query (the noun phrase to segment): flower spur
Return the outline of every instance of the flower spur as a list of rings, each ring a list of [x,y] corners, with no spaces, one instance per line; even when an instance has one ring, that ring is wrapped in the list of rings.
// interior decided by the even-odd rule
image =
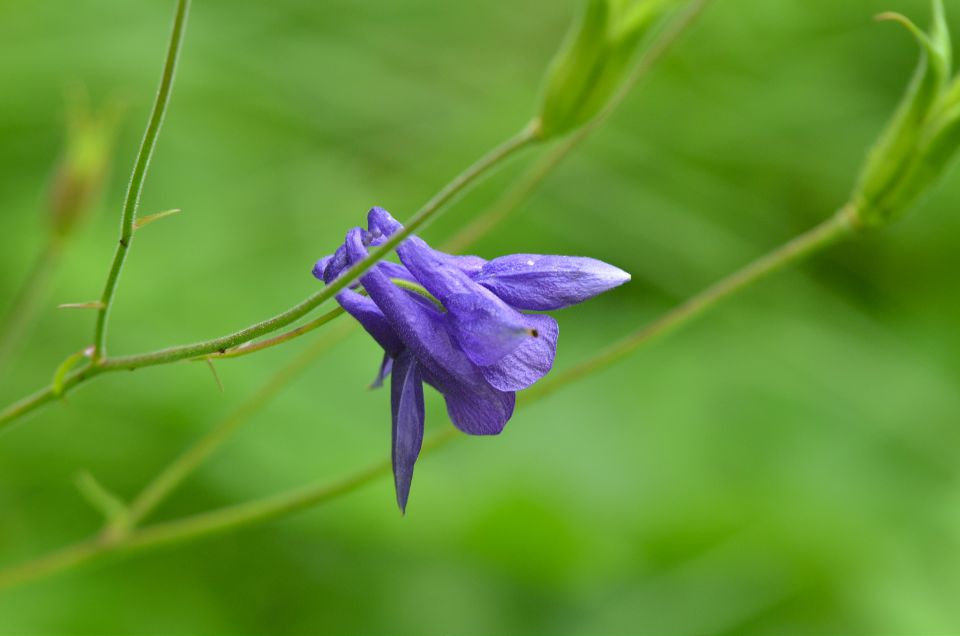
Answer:
[[[629,273],[592,258],[523,254],[508,255],[488,261],[475,256],[455,256],[434,250],[417,236],[410,236],[396,248],[401,263],[381,262],[359,277],[359,285],[337,294],[337,300],[384,349],[384,357],[374,387],[391,375],[392,433],[392,459],[398,505],[405,511],[415,463],[422,444],[425,413],[423,387],[424,381],[443,395],[450,419],[459,430],[472,435],[500,434],[514,410],[516,392],[530,387],[552,369],[560,327],[552,316],[523,312],[554,310],[580,303],[630,280]],[[354,228],[347,233],[345,244],[315,264],[312,274],[327,284],[368,255],[369,250],[403,227],[384,209],[375,207],[368,213],[368,229]],[[427,293],[412,291],[418,286]]]

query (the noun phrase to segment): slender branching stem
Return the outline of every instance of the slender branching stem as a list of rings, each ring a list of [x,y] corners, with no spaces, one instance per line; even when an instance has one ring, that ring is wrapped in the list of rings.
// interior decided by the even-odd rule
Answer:
[[[390,462],[380,462],[332,484],[325,483],[171,521],[117,532],[106,532],[92,539],[43,557],[0,572],[0,589],[28,582],[114,552],[153,548],[179,542],[184,542],[268,521],[337,498],[390,473]],[[857,227],[855,209],[848,205],[825,222],[753,262],[698,294],[652,323],[639,328],[618,343],[534,389],[525,391],[521,406],[530,406],[558,389],[621,360],[646,344],[690,322],[725,300],[767,277],[824,249],[838,240],[853,234]],[[239,423],[235,422],[219,427],[188,452],[189,459],[180,459],[130,507],[140,519],[168,492],[220,444]],[[421,457],[439,448],[460,436],[451,428],[430,438],[424,444]],[[279,388],[275,387],[264,389],[265,400]]]
[[[206,356],[197,360],[225,359],[241,357],[280,345],[305,335],[346,313],[342,308],[338,307],[291,330],[270,338],[254,342],[246,343],[238,347]]]
[[[225,336],[191,344],[178,346],[142,354],[94,360],[91,364],[70,374],[63,380],[60,395],[65,395],[80,384],[105,373],[123,370],[132,370],[221,353],[287,326],[300,319],[350,285],[367,270],[385,257],[413,232],[434,218],[442,209],[515,154],[538,141],[538,125],[534,122],[477,161],[444,187],[415,214],[403,228],[334,281],[292,308],[273,317]],[[0,411],[0,430],[21,417],[52,401],[56,396],[53,386],[48,386]]]
[[[114,298],[119,278],[134,236],[136,216],[148,168],[169,102],[191,0],[178,0],[173,26],[160,85],[142,142],[138,151],[123,205],[120,236],[100,300],[102,306],[98,312],[95,326],[92,358],[95,363],[104,359],[106,355],[106,342],[109,314]]]

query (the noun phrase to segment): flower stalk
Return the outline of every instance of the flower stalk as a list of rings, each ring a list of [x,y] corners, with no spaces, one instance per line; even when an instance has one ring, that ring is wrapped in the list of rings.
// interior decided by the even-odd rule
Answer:
[[[102,307],[98,312],[94,333],[94,346],[92,358],[95,365],[106,357],[106,342],[109,314],[121,272],[133,239],[136,217],[147,171],[169,102],[191,0],[178,0],[173,26],[160,85],[141,146],[138,152],[122,210],[120,236],[101,298]]]

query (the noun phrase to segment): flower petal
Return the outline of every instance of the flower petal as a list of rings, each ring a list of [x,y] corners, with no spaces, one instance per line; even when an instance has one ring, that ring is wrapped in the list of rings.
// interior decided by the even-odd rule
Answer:
[[[500,432],[513,412],[514,395],[496,390],[485,380],[480,370],[465,354],[457,344],[446,325],[444,315],[431,306],[420,302],[393,284],[379,269],[373,268],[361,276],[361,282],[407,349],[417,360],[424,378],[445,396],[450,417],[456,427],[470,434],[494,434]],[[365,257],[367,252],[357,231],[350,231],[346,243],[349,258],[352,263]]]
[[[369,388],[372,389],[378,389],[382,387],[384,381],[391,373],[393,365],[393,359],[389,354],[385,352],[377,375],[375,379]]]
[[[337,294],[336,298],[341,307],[357,320],[363,327],[391,357],[397,357],[403,348],[403,344],[393,327],[387,320],[374,301],[352,290],[345,290]]]
[[[553,310],[579,303],[618,286],[630,280],[630,275],[621,269],[592,258],[525,254],[516,254],[497,258],[486,263],[475,278],[476,282],[488,289],[514,308],[530,310]]]
[[[469,276],[452,262],[449,256],[434,250],[418,237],[410,237],[399,246],[397,251],[402,262],[420,283],[443,304],[447,312],[445,316],[457,341],[470,359],[476,364],[482,366],[492,364],[515,350],[536,333],[525,316],[506,304],[490,291],[472,281]]]
[[[405,511],[411,485],[414,467],[422,445],[425,415],[423,389],[418,364],[411,354],[405,351],[395,359],[391,385],[392,419],[392,457],[397,501],[401,511]]]
[[[322,281],[324,278],[325,272],[328,265],[333,258],[333,254],[322,258],[317,261],[314,266],[312,270],[312,275],[316,278]]]
[[[500,434],[512,415],[515,407],[515,393],[497,390],[484,381],[482,384],[462,382],[448,377],[437,378],[424,367],[422,373],[424,380],[444,395],[448,415],[455,426],[460,430],[470,435],[495,435]]]
[[[493,387],[502,391],[518,391],[528,388],[548,373],[551,369],[555,358],[559,328],[556,320],[546,315],[530,315],[526,317],[533,321],[538,332],[538,337],[529,339],[513,352],[492,365],[481,367],[481,371],[485,378]]]
[[[388,211],[381,207],[374,207],[369,210],[367,218],[368,222],[368,229],[371,233],[389,236],[404,227],[392,217]]]
[[[347,265],[346,251],[345,247],[341,245],[327,261],[324,269],[322,273],[322,279],[324,283],[329,284],[340,275]]]

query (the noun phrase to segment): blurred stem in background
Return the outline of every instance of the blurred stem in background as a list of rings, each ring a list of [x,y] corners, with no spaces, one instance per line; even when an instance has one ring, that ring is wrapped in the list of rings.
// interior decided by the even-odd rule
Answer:
[[[68,93],[65,144],[51,181],[47,199],[47,234],[44,244],[20,289],[15,295],[0,323],[0,376],[4,373],[28,333],[28,329],[47,297],[48,291],[65,249],[77,230],[97,207],[109,169],[121,110],[117,104],[111,104],[96,112],[91,110],[86,94],[79,88]]]

